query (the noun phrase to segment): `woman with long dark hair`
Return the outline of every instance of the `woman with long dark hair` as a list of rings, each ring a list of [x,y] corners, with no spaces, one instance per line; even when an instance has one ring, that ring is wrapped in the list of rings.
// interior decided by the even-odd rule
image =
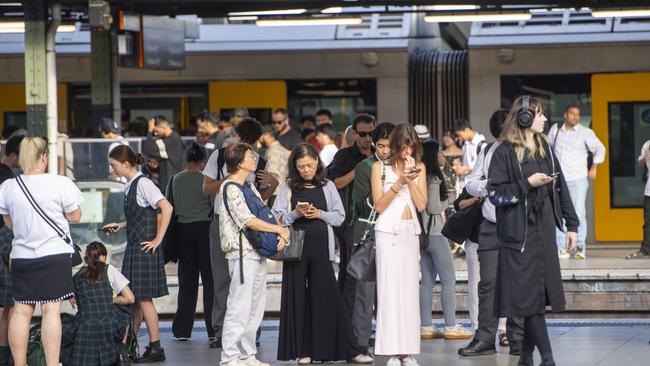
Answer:
[[[416,213],[423,211],[427,205],[426,166],[421,162],[422,150],[419,138],[411,125],[402,124],[397,126],[390,136],[390,157],[388,163],[378,162],[373,163],[371,175],[371,186],[373,201],[379,216],[375,224],[377,281],[377,325],[375,347],[375,354],[389,356],[388,366],[418,366],[417,361],[411,356],[420,353],[419,278],[419,235],[421,230]]]
[[[423,150],[422,161],[426,169],[427,190],[428,194],[427,206],[422,215],[425,230],[429,233],[429,243],[426,249],[420,252],[421,277],[420,296],[421,339],[439,338],[452,339],[469,339],[473,333],[464,329],[456,323],[455,313],[456,309],[455,287],[456,279],[452,256],[448,240],[440,233],[445,221],[444,212],[448,205],[448,192],[440,166],[444,163],[444,157],[437,140],[430,139],[423,143]],[[439,331],[432,325],[432,300],[436,276],[440,276],[441,286],[441,302],[445,323],[444,333]]]
[[[506,118],[500,138],[502,142],[496,149],[491,160],[487,189],[489,198],[496,208],[496,232],[501,243],[497,276],[495,310],[500,317],[525,317],[523,346],[518,366],[533,366],[533,353],[536,345],[540,353],[543,366],[555,366],[545,320],[545,307],[550,304],[552,311],[563,311],[566,305],[555,238],[555,227],[563,231],[561,217],[565,220],[567,229],[566,242],[568,251],[576,246],[578,221],[561,168],[543,132],[546,119],[543,113],[543,105],[537,100],[525,95],[514,102]]]
[[[108,224],[102,228],[110,234],[122,229],[127,229],[127,244],[122,266],[122,272],[129,280],[137,302],[133,305],[135,332],[138,333],[143,318],[146,323],[150,341],[143,354],[135,362],[144,363],[165,361],[164,351],[160,344],[158,314],[153,299],[167,295],[168,291],[162,250],[159,248],[170,221],[173,208],[153,182],[137,170],[145,161],[143,156],[134,152],[128,145],[116,146],[109,154],[108,162],[115,175],[128,179],[125,188],[125,222]],[[161,212],[161,219],[159,224],[156,215],[159,208]]]
[[[344,221],[345,213],[340,197],[334,183],[325,178],[325,170],[316,149],[307,144],[300,144],[293,149],[289,159],[289,177],[281,186],[273,207],[273,212],[283,225],[292,225],[294,229],[301,229],[305,231],[304,245],[301,260],[294,262],[284,262],[283,269],[278,360],[291,360],[298,359],[298,364],[308,364],[314,361],[327,361],[350,360],[354,363],[372,363],[372,358],[363,354],[364,350],[355,345],[350,319],[338,288],[332,265],[334,258],[334,238],[333,227],[340,225]]]
[[[129,305],[134,303],[135,297],[128,286],[129,282],[116,268],[106,264],[107,252],[106,248],[102,243],[92,242],[86,248],[84,259],[85,266],[80,269],[73,277],[76,304],[78,308],[77,319],[77,328],[73,352],[72,366],[113,365],[119,360],[119,365],[129,362],[127,355],[123,352],[123,346],[126,341],[126,335],[131,322],[131,315],[129,311],[120,310],[116,305]],[[115,337],[120,334],[124,337]]]
[[[172,332],[176,340],[183,341],[191,337],[194,321],[198,294],[199,274],[203,285],[203,297],[204,319],[208,336],[211,340],[215,335],[211,320],[212,316],[213,296],[213,281],[210,257],[209,229],[212,217],[212,203],[209,197],[202,193],[203,174],[201,173],[207,158],[207,152],[203,146],[193,143],[188,149],[186,155],[186,169],[170,178],[165,196],[174,204],[174,212],[177,223],[174,240],[178,245],[178,273],[179,287],[176,313],[172,325]]]

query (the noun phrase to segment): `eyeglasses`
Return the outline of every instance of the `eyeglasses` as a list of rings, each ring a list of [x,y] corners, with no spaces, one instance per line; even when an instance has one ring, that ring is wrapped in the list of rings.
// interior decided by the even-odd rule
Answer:
[[[358,135],[363,138],[368,137],[366,136],[371,136],[374,132],[374,130],[370,131],[357,131],[355,130]]]

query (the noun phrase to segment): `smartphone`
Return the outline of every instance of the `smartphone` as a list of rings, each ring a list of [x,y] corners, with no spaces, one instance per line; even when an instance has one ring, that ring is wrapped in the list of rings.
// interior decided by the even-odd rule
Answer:
[[[549,174],[549,177],[555,178],[555,177],[559,176],[560,173],[559,172],[555,172],[551,174]]]
[[[410,170],[410,171],[414,173],[419,173],[423,170],[421,168],[417,167],[414,168]]]
[[[307,202],[301,202],[299,201],[296,206],[296,208],[300,209],[304,209],[309,207],[311,205]]]

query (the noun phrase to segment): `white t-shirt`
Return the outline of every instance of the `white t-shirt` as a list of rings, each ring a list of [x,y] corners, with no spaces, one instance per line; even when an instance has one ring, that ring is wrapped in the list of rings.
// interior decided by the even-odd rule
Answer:
[[[108,264],[107,271],[108,279],[110,284],[113,291],[113,296],[117,296],[124,288],[128,286],[129,281],[119,270],[112,266]]]
[[[320,159],[325,167],[329,166],[338,150],[338,149],[335,144],[328,144],[330,145],[325,145],[322,149],[319,154]]]
[[[637,160],[639,161],[644,160],[646,164],[646,170],[647,168],[650,173],[650,159],[646,159],[646,153],[650,147],[650,140],[644,143],[642,147],[641,152]],[[649,196],[650,198],[650,179],[648,179],[645,184],[644,195],[645,196]]]
[[[25,196],[15,179],[9,179],[0,186],[0,215],[10,215],[12,220],[14,237],[11,254],[12,258],[32,259],[52,255],[67,253],[73,253],[73,247],[62,239],[53,228],[49,226],[35,210]],[[63,214],[75,211],[83,201],[81,192],[73,182],[67,177],[45,174],[37,175],[21,176],[34,199],[48,217],[61,229],[69,235],[70,231],[68,221]]]
[[[159,201],[165,198],[160,190],[149,178],[143,177],[138,183],[136,192],[137,202],[140,207],[149,207],[156,208]],[[128,195],[131,185],[137,177],[143,174],[139,172],[130,179],[126,184],[124,189],[125,195]]]

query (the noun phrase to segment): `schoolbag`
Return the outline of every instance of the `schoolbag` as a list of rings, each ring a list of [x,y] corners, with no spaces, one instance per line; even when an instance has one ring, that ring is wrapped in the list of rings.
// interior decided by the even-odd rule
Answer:
[[[232,220],[232,215],[229,207],[226,193],[229,186],[233,185],[239,188],[242,192],[247,205],[252,214],[259,219],[273,225],[278,224],[270,209],[251,188],[248,184],[242,185],[232,181],[228,181],[223,187],[222,193],[224,206]],[[248,228],[244,228],[239,230],[239,247],[240,261],[243,261],[242,235],[244,235],[254,249],[263,257],[271,257],[277,253],[277,245],[278,243],[277,234],[268,232],[262,232]],[[241,281],[243,284],[243,266],[240,266]]]

